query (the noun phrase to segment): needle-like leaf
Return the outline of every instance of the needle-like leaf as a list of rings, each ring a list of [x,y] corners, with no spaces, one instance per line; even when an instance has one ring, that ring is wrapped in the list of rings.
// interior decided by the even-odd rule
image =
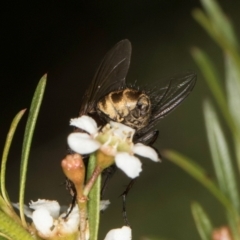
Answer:
[[[30,108],[29,114],[25,130],[23,143],[22,152],[21,162],[20,175],[20,180],[19,201],[19,207],[20,215],[23,225],[26,226],[26,222],[24,214],[24,202],[25,188],[26,182],[27,168],[30,151],[33,135],[38,115],[42,101],[46,84],[46,79],[47,75],[44,75],[40,80],[38,85],[35,91]]]

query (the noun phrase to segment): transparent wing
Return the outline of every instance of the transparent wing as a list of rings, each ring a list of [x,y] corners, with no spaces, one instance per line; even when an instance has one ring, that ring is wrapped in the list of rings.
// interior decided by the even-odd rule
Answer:
[[[79,115],[80,116],[89,112],[93,111],[96,102],[97,102],[105,95],[112,91],[116,91],[125,87],[125,79],[129,68],[131,55],[131,44],[129,40],[125,39],[117,43],[104,57],[89,87],[85,93],[83,97]]]
[[[194,87],[196,82],[197,77],[195,73],[188,72],[180,75],[175,76],[170,79],[168,84],[164,87],[159,89],[154,89],[152,93],[153,95],[153,107],[152,112],[153,118],[151,118],[151,122],[155,122],[159,119],[164,117],[178,106],[190,93]]]
[[[187,72],[179,75],[174,76],[168,80],[168,83],[163,87],[158,87],[162,83],[157,83],[148,93],[151,99],[152,105],[152,111],[149,124],[137,133],[137,138],[144,140],[147,132],[150,132],[151,130],[160,119],[164,117],[172,111],[179,105],[180,105],[185,98],[190,94],[195,85],[197,78],[196,74],[191,72]]]

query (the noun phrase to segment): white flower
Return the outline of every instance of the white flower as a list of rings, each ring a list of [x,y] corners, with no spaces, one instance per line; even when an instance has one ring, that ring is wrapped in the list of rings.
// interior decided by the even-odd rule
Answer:
[[[132,238],[131,228],[126,226],[121,227],[123,228],[114,229],[110,230],[107,234],[104,240],[131,240]]]
[[[40,200],[33,202],[35,201],[31,201],[29,204],[29,207],[32,209],[37,210],[42,208],[46,209],[53,218],[57,218],[59,216],[60,210],[60,206],[58,202],[53,200],[54,201],[42,199],[38,199]]]
[[[67,236],[67,235],[78,234],[79,222],[79,214],[77,204],[73,209],[66,220],[64,217],[67,213],[60,215],[60,206],[57,201],[43,200],[39,199],[38,201],[34,202],[32,201],[29,205],[30,208],[34,210],[31,217],[40,237],[51,239],[58,235]]]
[[[117,154],[116,155],[115,160],[116,166],[125,172],[129,177],[134,176],[138,176],[139,174],[142,170],[142,164],[138,158],[134,156],[132,156],[125,152],[121,152]]]
[[[76,132],[69,135],[68,140],[68,144],[71,148],[73,150],[78,153],[84,154],[88,154],[95,151],[100,148],[101,144],[89,135],[85,133],[80,133]]]
[[[140,143],[134,144],[132,140],[135,133],[135,130],[125,125],[116,122],[110,121],[110,123],[103,127],[101,131],[98,131],[97,125],[95,121],[91,118],[87,116],[82,116],[78,118],[71,119],[70,124],[85,131],[90,134],[78,132],[71,133],[68,137],[68,144],[71,149],[76,152],[80,154],[89,154],[97,150],[101,150],[104,154],[115,157],[115,162],[118,168],[124,171],[127,176],[134,178],[138,176],[142,170],[142,164],[138,158],[133,155],[136,154],[150,159],[156,162],[160,161],[159,160],[158,155],[154,149],[150,147]]]
[[[51,228],[53,227],[54,219],[50,214],[48,210],[44,208],[40,208],[36,210],[32,213],[32,219],[36,228],[40,234],[41,235],[45,237],[49,237],[52,235],[52,231]]]
[[[73,126],[83,129],[89,133],[92,134],[94,134],[98,132],[97,124],[96,124],[95,120],[88,116],[84,115],[82,117],[76,118],[70,120],[70,125]]]

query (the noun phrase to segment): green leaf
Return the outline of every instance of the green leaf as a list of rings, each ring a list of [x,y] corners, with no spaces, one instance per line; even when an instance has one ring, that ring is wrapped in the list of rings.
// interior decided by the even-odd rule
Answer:
[[[5,183],[6,167],[8,156],[9,151],[17,126],[19,122],[26,110],[25,108],[24,110],[22,110],[16,115],[11,124],[6,140],[3,152],[1,164],[0,182],[1,186],[1,193],[4,200],[8,206],[8,207],[12,208],[12,206],[7,193]]]
[[[210,102],[206,101],[204,103],[204,108],[205,124],[206,124],[208,140],[212,157],[213,162],[217,178],[220,188],[225,195],[226,195],[237,210],[239,212],[240,205],[237,185],[235,177],[235,174],[229,152],[228,146],[221,128],[219,121],[215,112]],[[234,239],[239,239],[239,219],[233,217],[232,213],[228,212],[227,213],[229,225],[231,228]]]
[[[234,49],[238,45],[236,37],[234,31],[230,22],[229,21],[229,20],[223,12],[222,10],[215,0],[201,0],[201,2],[204,8],[207,13],[213,27],[218,35],[220,35],[225,38],[229,45],[234,47]]]
[[[201,50],[197,48],[192,49],[192,54],[196,62],[201,70],[208,85],[212,93],[215,98],[218,105],[232,133],[235,133],[237,129],[235,124],[229,112],[228,106],[224,92],[222,87],[219,81],[220,77],[217,73],[217,72],[213,64],[210,60],[208,56]]]
[[[166,150],[163,152],[163,156],[165,157],[180,167],[193,177],[209,190],[227,210],[233,217],[237,222],[238,218],[238,212],[234,205],[232,203],[216,185],[213,181],[208,178],[208,174],[207,173],[202,167],[198,165],[192,160],[183,155],[180,154],[174,151]]]
[[[101,176],[100,174],[96,181],[89,194],[88,210],[89,220],[89,228],[91,236],[91,240],[97,240],[98,238],[98,234],[100,219],[100,201],[101,181]],[[94,170],[96,166],[96,155],[92,153],[89,159],[87,174],[87,179],[89,179],[91,177]]]
[[[30,150],[33,136],[34,130],[36,124],[37,118],[39,112],[43,97],[46,83],[46,79],[47,75],[44,75],[40,80],[38,85],[35,91],[32,101],[26,126],[25,131],[22,150],[21,164],[20,173],[20,181],[19,200],[19,204],[20,216],[22,220],[24,226],[26,226],[26,222],[24,214],[24,202],[25,188],[26,180],[27,168]]]
[[[228,146],[223,133],[216,114],[212,106],[209,101],[204,101],[204,113],[205,121],[207,132],[208,140],[210,148],[212,158],[217,178],[220,188],[224,193],[230,200],[236,209],[239,211],[240,205],[237,185],[235,175],[232,164],[229,151]]]
[[[227,19],[225,15],[222,13],[220,8],[216,3],[214,0],[202,0],[202,4],[204,5],[207,12],[208,12],[208,16],[202,11],[199,9],[195,9],[193,12],[193,16],[198,23],[204,28],[217,44],[226,52],[230,54],[238,65],[239,67],[240,65],[240,57],[238,53],[237,40],[233,29],[230,23]]]
[[[223,89],[219,84],[218,79],[221,79],[217,75],[213,67],[213,65],[205,54],[198,49],[193,51],[193,55],[197,63],[201,69],[227,123],[227,124],[231,131],[236,147],[236,155],[238,159],[239,170],[240,168],[240,152],[239,148],[240,142],[240,121],[238,109],[239,107],[239,103],[240,67],[240,58],[237,39],[232,26],[230,22],[222,11],[216,0],[201,0],[203,6],[205,10],[206,14],[202,11],[197,9],[193,12],[193,16],[221,48],[226,56],[227,88],[228,97],[225,97]],[[209,102],[205,102],[204,107],[205,118],[210,148],[216,173],[220,188],[223,193],[228,199],[233,207],[230,210],[226,205],[228,221],[232,231],[232,236],[235,240],[240,239],[239,226],[239,218],[238,214],[240,205],[238,191],[232,164],[227,143],[215,112],[213,108]],[[235,212],[231,210],[236,209]]]
[[[12,207],[12,206],[7,205],[4,199],[0,196],[0,211],[4,212],[6,214],[13,220],[19,224],[21,224],[21,221],[19,217]]]
[[[201,205],[196,202],[195,202],[191,204],[191,208],[192,212],[195,222],[197,229],[202,240],[208,240],[212,239],[213,226],[209,218],[201,206]]]
[[[226,81],[227,97],[229,110],[235,123],[238,128],[238,132],[240,129],[240,113],[239,109],[240,103],[240,70],[233,60],[230,55],[226,54],[225,57]]]
[[[13,240],[31,240],[35,239],[31,236],[31,234],[26,231],[22,226],[18,224],[14,221],[11,218],[1,211],[0,212],[0,232],[7,236]]]
[[[5,235],[1,233],[0,234],[0,240],[11,240],[11,238],[9,238]]]
[[[9,208],[5,201],[2,197],[1,195],[0,198],[0,210],[4,211],[4,212],[9,209]]]
[[[226,81],[227,97],[229,109],[231,115],[237,127],[237,130],[233,136],[235,145],[235,150],[238,164],[239,172],[240,170],[240,147],[239,149],[240,143],[240,113],[239,109],[240,103],[240,70],[230,55],[226,54],[225,56],[226,74]]]

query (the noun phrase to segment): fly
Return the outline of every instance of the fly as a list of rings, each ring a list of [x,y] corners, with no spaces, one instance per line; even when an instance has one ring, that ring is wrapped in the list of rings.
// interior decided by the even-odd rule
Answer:
[[[154,83],[149,89],[141,90],[135,87],[127,86],[126,81],[126,77],[129,68],[132,49],[130,41],[126,39],[117,43],[104,57],[90,85],[83,96],[82,103],[80,109],[79,116],[86,115],[93,117],[100,127],[108,123],[110,120],[122,123],[136,130],[134,137],[134,143],[140,142],[151,146],[156,140],[158,136],[158,130],[154,129],[158,122],[176,108],[190,94],[194,87],[197,78],[195,73],[191,72],[187,72],[170,78],[166,84],[159,81]],[[123,194],[123,211],[125,222],[128,226],[129,224],[126,216],[125,205],[126,196],[134,181],[131,181]],[[102,190],[102,195],[106,186],[104,182]],[[107,174],[107,180],[111,174]],[[74,131],[80,131],[78,128]]]
[[[174,76],[164,85],[159,81],[153,84],[152,87],[147,90],[140,90],[136,88],[127,86],[126,81],[126,76],[129,68],[132,49],[130,41],[126,39],[116,44],[105,56],[102,61],[91,83],[83,97],[80,109],[79,116],[88,115],[94,118],[100,126],[103,126],[111,120],[122,123],[135,129],[136,133],[134,138],[134,142],[141,142],[146,144],[151,143],[155,138],[157,132],[154,128],[159,121],[178,106],[191,92],[196,82],[196,74],[192,72],[188,72]]]

